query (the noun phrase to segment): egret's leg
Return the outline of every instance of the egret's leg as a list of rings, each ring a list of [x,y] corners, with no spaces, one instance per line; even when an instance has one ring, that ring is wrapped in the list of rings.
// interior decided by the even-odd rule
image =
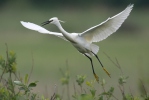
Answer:
[[[91,60],[92,69],[94,76],[97,82],[99,83],[99,78],[96,74],[94,70],[93,63],[92,64],[92,59],[88,56],[85,54],[84,54],[88,59],[89,57],[90,62]]]
[[[110,78],[110,73],[106,70],[100,60],[96,54],[92,52],[98,60],[101,65],[103,69]]]

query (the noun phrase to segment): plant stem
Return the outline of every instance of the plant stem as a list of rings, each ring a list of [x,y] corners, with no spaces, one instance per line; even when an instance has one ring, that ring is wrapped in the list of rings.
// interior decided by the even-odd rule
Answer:
[[[31,75],[33,71],[34,63],[33,53],[31,51],[32,59],[32,65],[31,69],[27,83],[29,82]]]

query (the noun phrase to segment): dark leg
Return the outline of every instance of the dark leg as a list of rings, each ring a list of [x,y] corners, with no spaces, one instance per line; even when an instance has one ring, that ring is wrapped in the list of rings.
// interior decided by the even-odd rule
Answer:
[[[92,59],[88,56],[85,54],[84,55],[88,58],[89,58],[90,61],[92,66],[92,70],[95,78],[98,83],[99,83],[99,78],[96,74],[94,70],[93,63],[92,64]]]
[[[95,56],[101,65],[103,69],[107,74],[110,78],[110,74],[104,67],[97,55],[91,51]]]

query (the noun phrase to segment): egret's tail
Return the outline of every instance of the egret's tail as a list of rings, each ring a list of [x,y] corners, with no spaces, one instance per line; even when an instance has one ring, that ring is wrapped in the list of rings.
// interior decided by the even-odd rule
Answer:
[[[97,54],[99,50],[99,46],[95,45],[96,44],[91,44],[91,49],[94,54]]]

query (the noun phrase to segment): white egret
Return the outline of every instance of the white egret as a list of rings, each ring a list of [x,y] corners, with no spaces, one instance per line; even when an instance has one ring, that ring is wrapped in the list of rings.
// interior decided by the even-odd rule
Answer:
[[[60,23],[60,22],[64,22],[55,17],[54,17],[45,22],[42,23],[42,26],[43,26],[50,23],[53,24],[54,24],[58,27],[61,32],[62,33],[53,32],[49,31],[42,27],[38,25],[29,22],[25,22],[21,21],[21,24],[25,27],[29,29],[37,31],[44,34],[49,34],[57,36],[64,39],[65,40],[69,41],[80,53],[86,56],[90,60],[92,68],[93,73],[96,80],[99,81],[99,79],[94,70],[94,69],[91,56],[95,56],[101,65],[103,69],[107,74],[110,78],[110,76],[109,72],[105,69],[98,57],[97,54],[99,50],[99,47],[91,42],[98,42],[103,40],[107,38],[108,36],[117,31],[122,24],[128,16],[130,13],[133,7],[133,3],[132,5],[129,5],[126,9],[114,16],[97,25],[92,27],[81,33],[71,33],[71,34],[65,31],[62,27]]]

